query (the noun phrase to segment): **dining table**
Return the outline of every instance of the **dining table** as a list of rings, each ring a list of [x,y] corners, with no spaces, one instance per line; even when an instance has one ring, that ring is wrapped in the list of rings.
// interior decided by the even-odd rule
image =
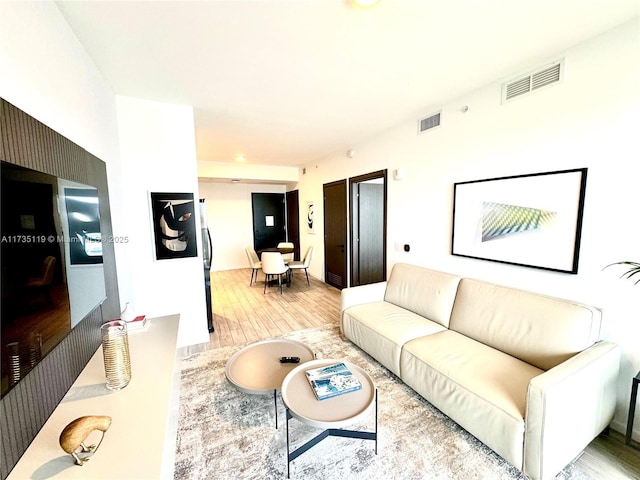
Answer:
[[[271,248],[267,248],[259,250],[258,253],[260,256],[265,252],[277,252],[283,254],[289,254],[294,252],[294,248],[290,247],[269,247]]]
[[[293,253],[293,248],[291,247],[271,247],[269,248],[263,248],[262,250],[258,250],[258,252],[261,256],[264,252],[278,252],[283,254],[288,253]]]

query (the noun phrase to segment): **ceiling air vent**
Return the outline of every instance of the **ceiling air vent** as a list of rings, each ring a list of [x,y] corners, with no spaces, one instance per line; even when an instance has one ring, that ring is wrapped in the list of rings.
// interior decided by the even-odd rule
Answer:
[[[440,126],[441,120],[441,112],[432,115],[428,117],[420,119],[418,123],[418,133],[422,133],[426,131],[434,128]]]
[[[531,77],[531,89],[534,90],[541,87],[560,81],[560,72],[561,70],[559,62],[558,64],[544,70],[534,73]]]
[[[508,82],[503,84],[502,95],[502,103],[506,102],[520,96],[531,92],[542,87],[553,84],[561,80],[563,61],[556,61],[553,65],[535,71],[527,75]]]
[[[531,91],[531,76],[528,76],[515,81],[508,84],[504,87],[505,91],[505,100],[509,100],[523,94],[527,93]]]

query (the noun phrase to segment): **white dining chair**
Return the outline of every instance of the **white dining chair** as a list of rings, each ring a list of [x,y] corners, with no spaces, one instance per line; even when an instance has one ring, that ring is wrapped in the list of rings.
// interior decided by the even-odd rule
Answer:
[[[277,248],[289,248],[293,249],[295,245],[291,242],[282,242],[278,243]],[[284,262],[287,263],[294,260],[294,256],[293,252],[288,254],[282,254]]]
[[[293,270],[300,269],[304,269],[308,285],[309,287],[310,285],[307,268],[309,268],[312,256],[313,246],[309,246],[302,261],[292,261],[287,264],[293,274]]]
[[[262,269],[265,274],[264,294],[266,293],[266,289],[270,280],[277,277],[280,288],[281,294],[283,290],[282,285],[282,275],[285,275],[286,280],[289,270],[289,268],[285,265],[282,254],[278,252],[263,252],[261,257]]]
[[[252,286],[253,281],[257,281],[258,272],[262,267],[260,259],[257,254],[255,250],[251,247],[246,247],[245,249],[249,263],[250,267],[252,269],[250,282],[250,286]]]

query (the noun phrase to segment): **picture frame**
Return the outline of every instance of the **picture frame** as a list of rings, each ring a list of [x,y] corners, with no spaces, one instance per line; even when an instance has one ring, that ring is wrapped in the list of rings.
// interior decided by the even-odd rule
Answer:
[[[572,274],[577,274],[587,175],[587,168],[574,169],[477,180],[454,183],[453,214],[451,250],[452,255]]]
[[[150,197],[156,260],[161,260],[197,257],[197,245],[196,224],[197,206],[194,200],[194,193],[150,192]]]
[[[306,220],[306,228],[308,234],[316,234],[315,221],[315,201],[307,201]]]

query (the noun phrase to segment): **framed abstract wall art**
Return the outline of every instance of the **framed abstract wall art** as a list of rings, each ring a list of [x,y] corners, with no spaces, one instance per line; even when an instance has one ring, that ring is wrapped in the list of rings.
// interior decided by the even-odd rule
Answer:
[[[587,168],[574,169],[454,183],[452,243],[452,255],[460,256],[574,274],[578,272],[578,262],[587,173]]]
[[[306,222],[307,233],[312,234],[316,234],[315,221],[315,201],[307,201]]]
[[[152,192],[150,195],[153,224],[156,260],[160,260],[191,257],[197,257],[196,216],[196,207],[193,193],[166,193]]]

